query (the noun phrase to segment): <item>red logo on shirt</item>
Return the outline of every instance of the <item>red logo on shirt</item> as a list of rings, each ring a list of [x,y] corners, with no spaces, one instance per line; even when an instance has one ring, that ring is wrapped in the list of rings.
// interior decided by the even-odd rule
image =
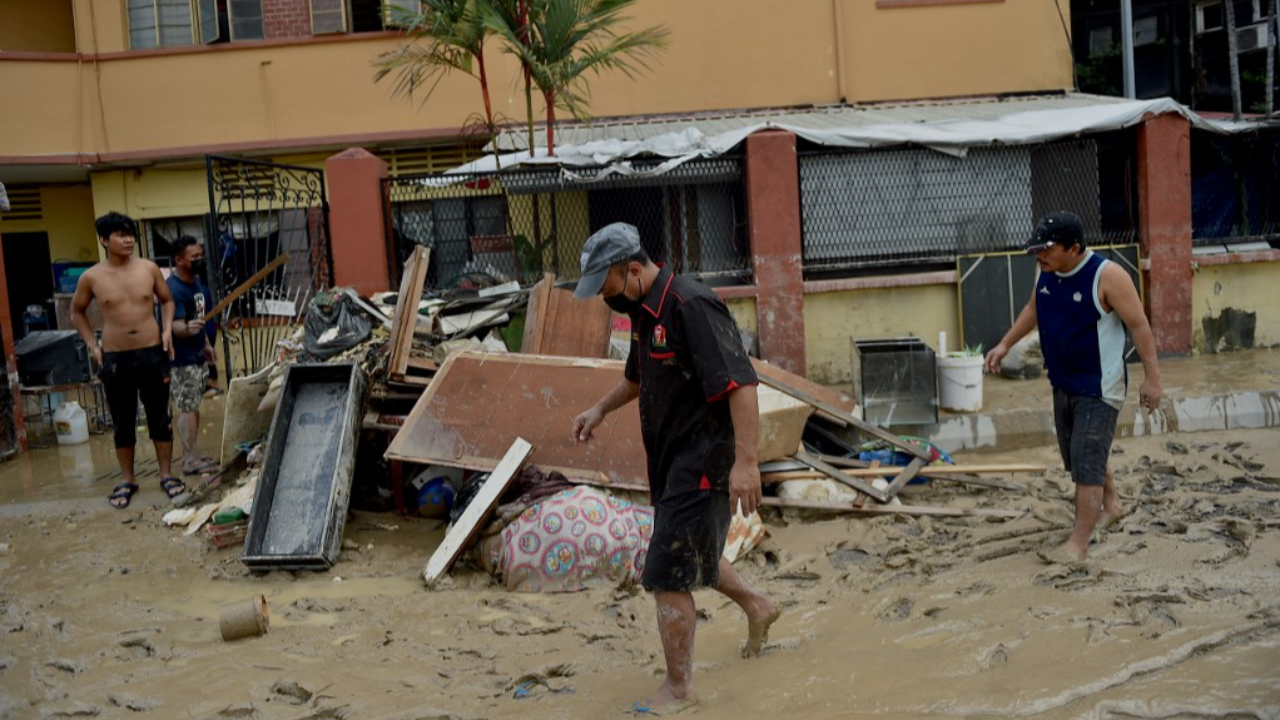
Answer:
[[[652,348],[667,348],[667,336],[665,328],[661,325],[656,325],[653,331],[652,340]]]
[[[712,487],[706,475],[703,475],[700,482],[699,486],[699,490],[711,490]]]

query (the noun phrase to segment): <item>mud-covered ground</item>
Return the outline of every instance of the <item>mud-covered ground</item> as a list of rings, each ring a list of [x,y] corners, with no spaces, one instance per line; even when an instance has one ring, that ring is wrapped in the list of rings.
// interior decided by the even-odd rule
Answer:
[[[1021,519],[766,515],[772,535],[738,566],[785,608],[762,658],[739,658],[746,622],[737,608],[711,591],[696,594],[701,616],[695,652],[699,718],[993,717],[1084,718],[1280,718],[1280,431],[1253,429],[1119,440],[1113,462],[1129,516],[1096,541],[1086,570],[1043,565],[1034,550],[1062,542],[1069,521],[1071,485],[1051,448],[977,457],[983,462],[1037,462],[1053,468],[1046,477],[1012,476],[1030,487],[1027,494],[942,483],[908,487],[901,497],[909,504],[1026,509]],[[427,591],[419,580],[422,566],[444,534],[439,522],[357,512],[348,523],[341,561],[330,572],[248,574],[234,549],[214,550],[201,535],[186,536],[159,523],[167,506],[151,478],[126,512],[111,511],[104,501],[109,483],[59,471],[56,450],[0,468],[0,482],[24,484],[26,502],[0,510],[0,656],[0,718],[354,718],[417,720],[441,718],[616,718],[657,685],[662,667],[652,600],[637,590],[534,596],[509,594],[475,570],[458,569],[440,590]],[[272,609],[269,634],[228,644],[219,638],[218,607],[264,593]],[[110,468],[111,456],[94,450],[92,465]]]

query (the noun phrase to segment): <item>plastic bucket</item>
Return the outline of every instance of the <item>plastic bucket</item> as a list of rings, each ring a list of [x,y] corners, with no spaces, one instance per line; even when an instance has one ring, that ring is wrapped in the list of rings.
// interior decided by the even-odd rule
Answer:
[[[981,410],[983,394],[983,374],[984,358],[980,356],[968,356],[966,357],[941,357],[937,359],[939,395],[939,403],[942,408],[956,411],[973,412]]]
[[[55,431],[58,443],[62,445],[74,445],[87,442],[89,437],[87,415],[77,402],[67,402],[60,406],[53,416]]]

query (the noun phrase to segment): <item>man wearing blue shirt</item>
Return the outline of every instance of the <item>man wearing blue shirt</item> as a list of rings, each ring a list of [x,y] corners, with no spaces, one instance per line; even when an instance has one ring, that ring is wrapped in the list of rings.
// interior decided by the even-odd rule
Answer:
[[[1082,563],[1095,527],[1107,528],[1124,516],[1108,460],[1121,405],[1127,392],[1127,371],[1123,356],[1126,327],[1143,363],[1144,379],[1139,395],[1140,407],[1151,412],[1158,408],[1162,394],[1154,337],[1135,286],[1122,268],[1087,249],[1081,218],[1067,211],[1045,215],[1026,244],[1026,252],[1036,255],[1039,272],[1030,300],[1003,339],[986,356],[986,371],[996,373],[1012,345],[1037,326],[1053,392],[1055,429],[1064,463],[1076,486],[1074,527],[1065,545],[1039,555],[1046,563]]]
[[[201,278],[205,268],[204,250],[198,240],[184,235],[173,244],[174,271],[166,281],[174,298],[175,306],[173,330],[175,350],[171,373],[171,394],[178,411],[178,430],[183,444],[182,469],[185,474],[192,475],[214,468],[218,461],[198,453],[200,403],[204,395],[209,363],[214,362],[214,350],[205,331],[204,315],[213,305],[211,291]]]

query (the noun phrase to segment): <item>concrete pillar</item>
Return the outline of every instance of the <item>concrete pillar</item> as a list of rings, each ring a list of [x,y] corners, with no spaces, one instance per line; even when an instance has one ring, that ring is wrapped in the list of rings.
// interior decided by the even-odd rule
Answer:
[[[352,148],[328,158],[325,163],[328,185],[330,238],[334,267],[334,286],[352,286],[359,293],[367,295],[392,289],[388,265],[382,182],[388,175],[388,168],[385,162],[363,149]]]
[[[802,242],[796,135],[783,131],[766,131],[753,134],[746,141],[746,173],[750,244],[757,288],[758,337],[761,357],[793,373],[804,375],[806,371]]]
[[[1189,354],[1192,341],[1192,190],[1190,134],[1190,123],[1180,115],[1169,113],[1156,116],[1148,115],[1138,130],[1139,239],[1143,256],[1151,261],[1146,278],[1147,312],[1154,334],[1158,353],[1165,355]]]
[[[0,393],[8,392],[12,398],[13,416],[11,421],[14,427],[16,449],[20,452],[27,450],[27,438],[24,424],[23,409],[15,350],[12,316],[8,295],[6,269],[4,262],[3,252],[0,252],[0,346],[3,350],[7,387],[0,389]]]

